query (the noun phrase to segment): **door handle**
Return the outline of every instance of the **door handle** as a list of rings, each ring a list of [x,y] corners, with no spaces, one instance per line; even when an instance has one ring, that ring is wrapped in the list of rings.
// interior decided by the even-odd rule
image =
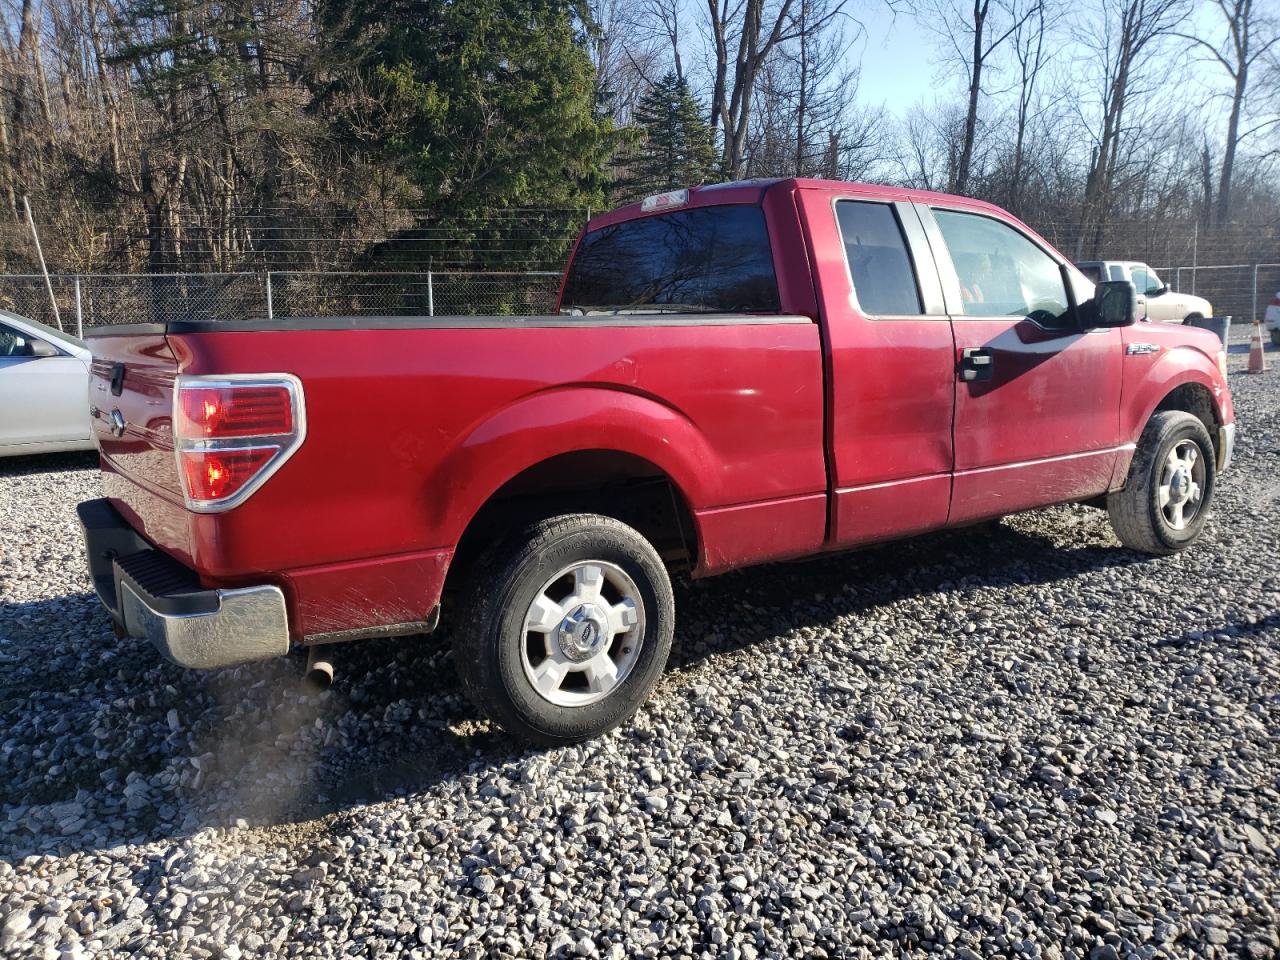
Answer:
[[[961,380],[968,382],[992,380],[994,367],[994,356],[991,350],[987,348],[966,348],[962,350],[959,375]]]

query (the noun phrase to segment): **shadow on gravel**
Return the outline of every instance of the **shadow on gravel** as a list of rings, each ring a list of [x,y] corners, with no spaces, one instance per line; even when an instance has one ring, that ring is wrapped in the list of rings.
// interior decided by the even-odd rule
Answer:
[[[321,695],[305,689],[297,656],[208,674],[184,671],[161,660],[143,640],[117,640],[89,593],[6,607],[0,613],[0,657],[0,732],[0,800],[24,829],[0,830],[0,860],[165,840],[243,820],[249,826],[341,831],[343,811],[448,784],[466,790],[506,765],[523,763],[535,752],[480,719],[460,693],[445,637],[368,641],[340,652],[335,687]],[[1146,563],[1147,558],[1097,542],[1096,527],[1079,511],[1055,527],[1056,541],[1000,524],[957,530],[855,552],[743,571],[711,580],[677,582],[677,609],[684,610],[669,670],[681,672],[699,661],[745,647],[800,626],[815,626],[923,593],[1057,581],[1100,568]],[[14,656],[26,659],[23,669],[14,669]]]
[[[13,476],[20,476],[38,473],[42,474],[93,469],[98,466],[98,454],[95,450],[53,453],[0,458],[0,475]]]
[[[1148,563],[1152,558],[1116,547],[1091,542],[1067,549],[1051,538],[1019,530],[997,521],[852,551],[733,573],[711,580],[686,582],[678,588],[677,611],[692,604],[714,606],[724,620],[702,640],[677,633],[677,647],[670,662],[673,669],[686,668],[707,657],[748,646],[787,629],[815,625],[817,616],[854,615],[910,597],[953,590],[1041,584],[1064,580],[1090,571]]]

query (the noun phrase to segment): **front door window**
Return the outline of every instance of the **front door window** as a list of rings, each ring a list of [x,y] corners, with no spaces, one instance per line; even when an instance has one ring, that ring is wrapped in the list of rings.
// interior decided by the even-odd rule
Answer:
[[[1059,264],[1031,240],[1009,226],[986,216],[938,209],[934,215],[948,248],[960,282],[963,314],[974,317],[1026,317],[1048,330],[1076,329]]]

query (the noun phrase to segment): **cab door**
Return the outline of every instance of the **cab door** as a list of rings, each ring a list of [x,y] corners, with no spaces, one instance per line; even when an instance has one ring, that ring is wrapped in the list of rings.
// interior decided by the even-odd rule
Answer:
[[[822,189],[805,189],[798,193],[818,295],[827,359],[827,439],[830,504],[828,547],[843,547],[939,527],[947,521],[952,460],[953,338],[932,253],[913,204],[879,191],[873,196]]]
[[[1122,349],[1119,329],[1082,330],[1062,262],[1019,226],[984,212],[931,206],[919,210],[935,249],[955,335],[954,380],[955,409],[954,432],[955,470],[949,522],[954,525],[1050,504],[1090,498],[1108,490],[1118,454]]]

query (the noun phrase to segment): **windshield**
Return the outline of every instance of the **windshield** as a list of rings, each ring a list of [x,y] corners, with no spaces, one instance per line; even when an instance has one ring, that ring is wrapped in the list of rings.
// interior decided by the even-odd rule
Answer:
[[[69,334],[60,331],[55,328],[29,318],[15,314],[7,314],[10,318],[30,326],[33,332],[42,337],[61,344],[74,346],[83,349],[87,349],[85,342]]]
[[[693,209],[624,221],[589,232],[583,239],[570,266],[561,305],[563,314],[744,313],[777,313],[781,307],[765,218],[760,207],[727,205]]]
[[[1139,294],[1150,296],[1159,294],[1165,287],[1153,269],[1144,264],[1134,264],[1131,269],[1131,277],[1134,285]]]

